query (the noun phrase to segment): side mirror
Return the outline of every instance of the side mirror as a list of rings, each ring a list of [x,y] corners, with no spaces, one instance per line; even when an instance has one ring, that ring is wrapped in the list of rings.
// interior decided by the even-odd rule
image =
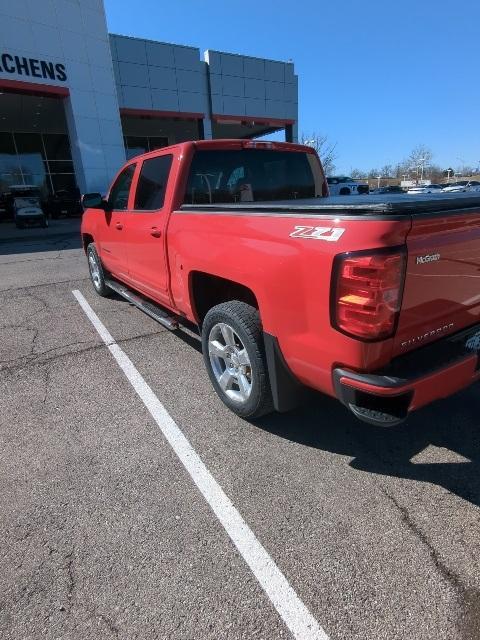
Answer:
[[[100,193],[89,193],[82,196],[81,202],[84,209],[90,208],[97,209],[101,209],[105,210],[107,205],[105,200]]]

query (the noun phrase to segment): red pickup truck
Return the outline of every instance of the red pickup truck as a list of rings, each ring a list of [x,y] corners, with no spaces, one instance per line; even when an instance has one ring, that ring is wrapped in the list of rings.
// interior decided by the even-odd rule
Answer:
[[[120,170],[107,196],[88,194],[83,197],[82,237],[93,284],[100,296],[115,291],[172,330],[185,320],[195,323],[200,331],[206,368],[215,389],[222,401],[241,417],[256,418],[274,409],[284,411],[296,406],[306,386],[336,397],[361,420],[388,427],[405,419],[409,412],[460,390],[480,378],[480,197],[469,195],[416,196],[400,195],[328,197],[328,186],[317,154],[310,148],[294,144],[233,140],[215,140],[182,143],[133,158]]]

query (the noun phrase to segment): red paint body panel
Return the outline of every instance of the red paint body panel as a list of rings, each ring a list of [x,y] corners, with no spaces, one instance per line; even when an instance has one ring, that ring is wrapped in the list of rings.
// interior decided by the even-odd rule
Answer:
[[[255,143],[239,140],[214,140],[184,143],[137,157],[130,162],[137,163],[127,212],[85,211],[82,223],[82,233],[93,237],[105,266],[114,276],[177,313],[196,321],[191,289],[192,275],[200,272],[227,279],[251,289],[257,299],[264,331],[276,337],[287,364],[297,379],[306,385],[335,396],[332,374],[333,368],[344,368],[359,372],[373,372],[389,364],[393,357],[420,346],[412,338],[428,333],[430,342],[443,335],[429,334],[440,326],[453,324],[444,335],[480,322],[480,211],[424,216],[363,216],[350,214],[348,208],[331,215],[302,214],[292,206],[292,212],[276,213],[266,210],[250,214],[226,207],[212,212],[182,206],[189,168],[196,149],[223,150],[238,149]],[[332,272],[335,256],[342,253],[406,246],[409,256],[398,329],[392,338],[370,343],[342,334],[332,326],[330,312]],[[480,375],[475,371],[476,355],[406,385],[404,389],[414,391],[411,410],[468,385]],[[142,160],[168,153],[174,156],[163,208],[154,212],[133,212],[133,198]],[[296,227],[314,225],[345,230],[336,242],[290,236]],[[269,148],[314,153],[311,149],[298,145],[268,142]],[[417,265],[417,257],[439,253],[442,259]],[[370,385],[365,391],[379,395],[389,395],[384,387],[374,388]],[[149,234],[153,225],[160,231],[160,237]],[[362,389],[361,384],[345,379],[344,383]]]

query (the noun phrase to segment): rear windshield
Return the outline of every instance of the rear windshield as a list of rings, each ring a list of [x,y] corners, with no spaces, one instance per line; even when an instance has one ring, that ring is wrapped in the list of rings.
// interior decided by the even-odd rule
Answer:
[[[322,184],[323,178],[318,160],[314,155],[301,152],[254,149],[241,149],[237,150],[208,150],[196,152],[192,161],[184,204],[202,204],[271,201],[304,198],[311,198],[322,195]]]

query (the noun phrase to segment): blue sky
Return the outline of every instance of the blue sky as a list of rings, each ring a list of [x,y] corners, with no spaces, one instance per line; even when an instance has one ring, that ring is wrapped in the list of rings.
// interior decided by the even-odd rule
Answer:
[[[432,148],[435,162],[443,166],[480,165],[480,1],[466,0],[457,5],[450,0],[406,0],[398,2],[376,0],[329,2],[309,0],[299,2],[282,0],[229,2],[225,0],[175,0],[168,2],[156,0],[105,0],[110,32],[200,47],[202,52],[207,48],[281,60],[293,59],[299,79],[299,131],[325,133],[337,146],[337,171],[347,173],[354,167],[369,169],[402,160],[419,142]]]

